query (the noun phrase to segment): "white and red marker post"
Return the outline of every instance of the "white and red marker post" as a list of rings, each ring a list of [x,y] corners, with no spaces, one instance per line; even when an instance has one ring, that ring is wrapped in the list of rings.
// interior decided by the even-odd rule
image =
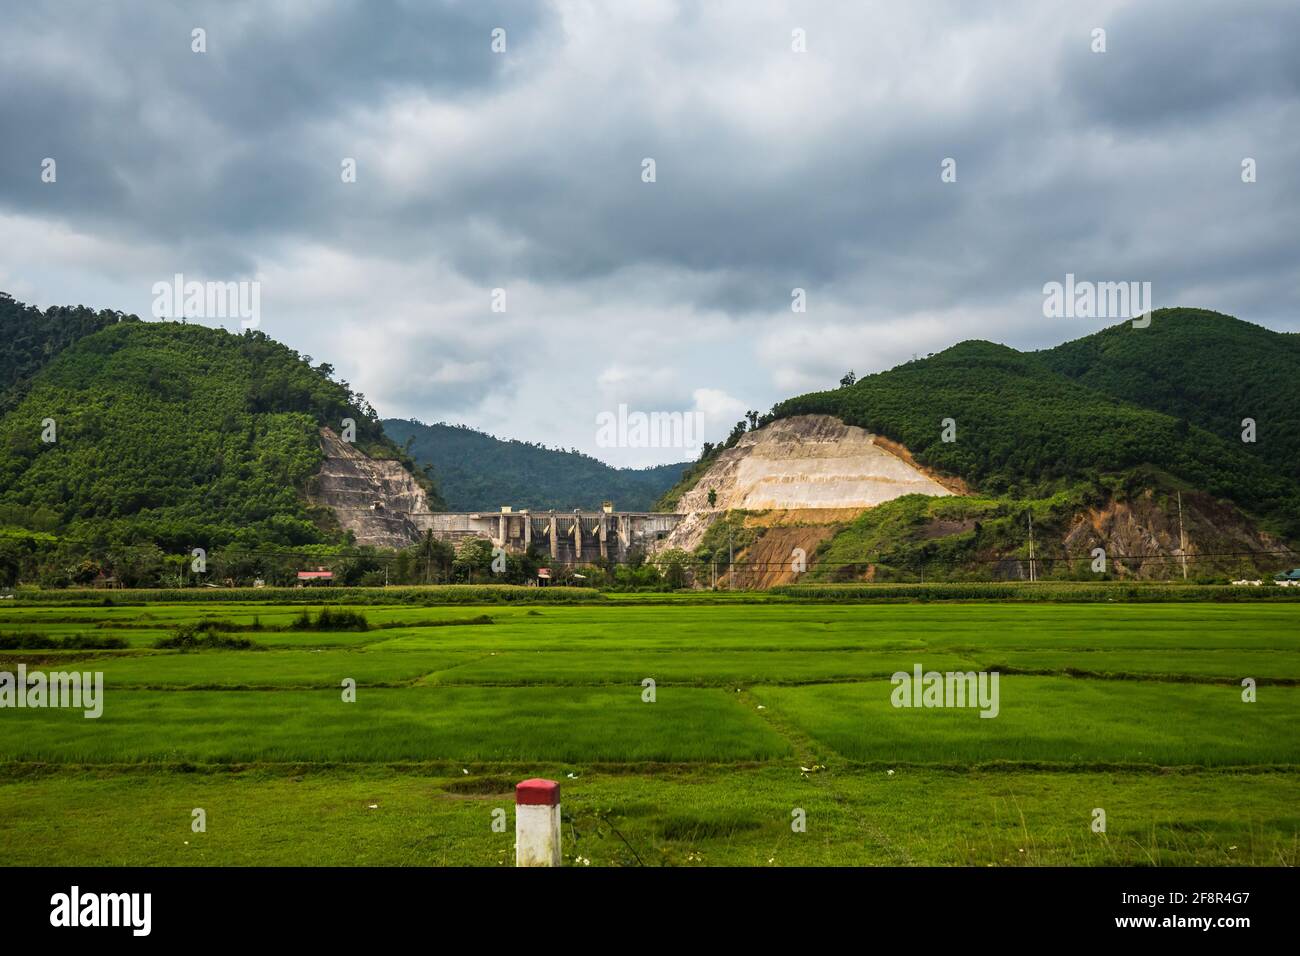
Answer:
[[[516,867],[558,867],[562,865],[561,846],[561,814],[559,785],[556,781],[534,778],[519,782],[516,787]]]

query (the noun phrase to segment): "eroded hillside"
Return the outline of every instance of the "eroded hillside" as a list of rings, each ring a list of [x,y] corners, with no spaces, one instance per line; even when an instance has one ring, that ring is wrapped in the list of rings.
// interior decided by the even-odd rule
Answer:
[[[320,428],[321,449],[325,457],[320,470],[310,484],[309,496],[313,504],[328,506],[334,512],[342,529],[353,533],[358,544],[389,548],[406,547],[419,539],[419,532],[409,515],[431,511],[425,492],[410,473],[399,461],[372,459],[345,442],[329,428]]]
[[[1143,473],[1095,484],[1083,484],[1049,498],[1027,500],[977,497],[925,498],[911,495],[862,512],[809,557],[808,580],[838,581],[1066,578],[1088,580],[1100,577],[1151,580],[1182,578],[1184,565],[1190,580],[1265,579],[1296,562],[1296,553],[1282,540],[1258,528],[1251,518],[1229,503],[1188,488],[1181,491],[1160,473]],[[1034,545],[1032,565],[1028,518],[1033,513]]]

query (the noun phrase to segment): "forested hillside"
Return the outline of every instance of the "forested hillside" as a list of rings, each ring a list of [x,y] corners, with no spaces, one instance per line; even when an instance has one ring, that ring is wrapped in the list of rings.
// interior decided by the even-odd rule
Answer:
[[[14,406],[36,373],[66,347],[81,338],[120,321],[138,322],[138,317],[108,310],[94,311],[83,306],[69,307],[53,307],[43,312],[35,307],[19,303],[6,293],[0,292],[0,415]]]
[[[1053,372],[1038,357],[988,342],[969,341],[926,359],[913,361],[839,389],[796,397],[775,406],[772,417],[813,413],[828,414],[905,444],[920,463],[963,478],[986,494],[1025,497],[1044,494],[1079,479],[1090,480],[1149,464],[1217,497],[1230,499],[1290,536],[1300,535],[1300,489],[1285,469],[1243,448],[1241,442],[1222,438],[1189,421],[1123,401]],[[955,440],[944,441],[944,420],[952,418]]]
[[[195,547],[277,547],[344,542],[331,512],[309,508],[303,495],[322,460],[317,428],[325,423],[339,430],[344,417],[356,422],[356,447],[374,457],[400,457],[402,452],[385,437],[373,409],[344,383],[332,381],[328,364],[312,367],[302,356],[256,331],[239,335],[191,324],[122,321],[75,341],[37,371],[12,409],[0,419],[0,525],[41,530],[88,545],[147,544],[173,553]]]
[[[677,480],[687,463],[640,469],[616,469],[592,457],[573,451],[556,450],[520,441],[505,441],[467,427],[389,419],[383,421],[384,430],[421,465],[430,465],[450,511],[496,509],[502,505],[539,510],[584,508],[597,509],[604,500],[612,500],[619,510],[649,510],[656,498]]]
[[[1300,335],[1277,332],[1211,311],[1179,308],[1155,311],[1150,327],[1139,329],[1124,324],[1035,354],[1047,367],[1083,385],[1147,408],[1157,410],[1208,430],[1294,480],[1300,480]],[[1241,442],[1244,418],[1255,420],[1256,442]]]

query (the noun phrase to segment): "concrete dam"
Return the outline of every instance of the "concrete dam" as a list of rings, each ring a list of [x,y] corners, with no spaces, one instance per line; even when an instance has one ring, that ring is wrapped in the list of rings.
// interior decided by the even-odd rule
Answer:
[[[542,512],[519,511],[410,514],[409,518],[420,533],[432,531],[435,538],[454,542],[468,538],[485,538],[508,552],[523,553],[533,546],[560,564],[571,565],[586,563],[599,558],[623,564],[633,549],[651,552],[685,516],[672,513],[602,511]]]

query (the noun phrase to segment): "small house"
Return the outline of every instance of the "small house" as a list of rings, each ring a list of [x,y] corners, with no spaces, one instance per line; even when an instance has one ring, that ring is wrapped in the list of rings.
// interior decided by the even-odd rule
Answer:
[[[304,570],[297,573],[298,586],[311,586],[323,584],[326,585],[331,584],[333,580],[333,572],[324,568],[318,568],[314,570]]]

